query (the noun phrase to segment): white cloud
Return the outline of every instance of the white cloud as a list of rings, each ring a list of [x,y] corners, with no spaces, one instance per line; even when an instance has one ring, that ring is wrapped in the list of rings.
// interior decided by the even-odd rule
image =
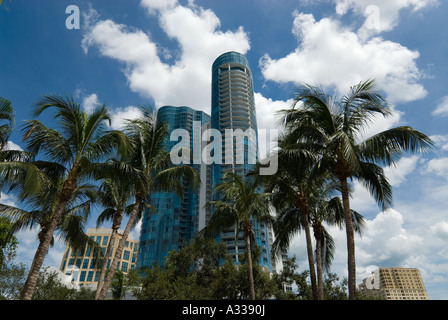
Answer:
[[[370,0],[336,0],[336,13],[340,15],[345,15],[351,8],[354,13],[365,18],[364,24],[359,30],[359,34],[363,34],[367,35],[391,30],[398,25],[400,12],[405,9],[409,9],[415,13],[426,7],[437,4],[438,0],[397,0],[399,1],[381,0],[372,1]]]
[[[305,82],[314,85],[321,85],[326,89],[335,88],[338,94],[345,94],[350,87],[370,78],[376,79],[385,92],[390,103],[405,102],[416,100],[424,97],[427,92],[417,81],[423,76],[421,71],[417,68],[416,61],[420,54],[416,51],[412,51],[398,43],[384,40],[378,37],[364,40],[349,28],[344,26],[337,20],[330,18],[326,18],[316,21],[313,15],[295,12],[292,32],[297,38],[299,45],[293,52],[280,59],[273,59],[267,54],[259,61],[265,79],[281,83],[291,82],[296,83],[301,83]]]
[[[361,132],[358,141],[362,141],[379,133],[390,129],[397,126],[401,123],[403,112],[397,110],[393,105],[390,108],[391,113],[389,116],[385,117],[379,114],[374,115],[371,119],[371,122],[363,128],[363,132]]]
[[[82,105],[84,109],[88,114],[92,113],[95,109],[101,105],[98,99],[98,98],[97,94],[93,93],[83,98],[83,100]]]
[[[16,206],[16,200],[14,196],[6,194],[2,192],[0,192],[0,203],[5,205],[12,206]]]
[[[437,158],[429,160],[429,161],[426,168],[427,172],[434,173],[439,176],[448,178],[448,157],[444,157],[446,158]]]
[[[446,242],[447,240],[448,242],[448,222],[446,221],[440,221],[431,228],[432,231],[441,239]]]
[[[448,96],[446,96],[439,100],[435,110],[434,110],[432,114],[436,116],[448,116]]]
[[[123,109],[114,109],[112,113],[112,115],[111,128],[115,130],[119,130],[123,129],[124,126],[126,121],[124,120],[130,120],[139,118],[141,116],[141,112],[140,111],[137,107],[133,106],[128,106]]]
[[[390,183],[394,187],[399,187],[402,183],[406,181],[406,177],[410,174],[414,172],[417,166],[420,156],[415,155],[410,157],[400,159],[395,166],[385,167],[384,172]]]
[[[140,4],[146,8],[147,8],[148,12],[152,14],[156,14],[159,11],[163,11],[174,8],[177,5],[178,1],[176,0],[142,0]]]
[[[448,135],[432,135],[434,136],[430,136],[430,138],[435,144],[438,147],[443,151],[444,151],[448,150]]]
[[[166,48],[161,49],[154,43],[149,35],[140,30],[133,29],[109,20],[96,20],[91,22],[83,39],[83,47],[86,53],[90,47],[97,47],[101,55],[112,58],[124,63],[125,67],[123,71],[129,83],[130,89],[147,97],[153,98],[157,107],[164,105],[185,105],[209,112],[210,98],[211,64],[223,52],[234,50],[245,54],[250,48],[248,36],[242,27],[234,31],[220,31],[220,21],[213,11],[204,9],[196,6],[190,7],[185,7],[172,2],[165,6],[161,1],[143,1],[142,5],[150,9],[158,9],[160,25],[168,37],[177,41],[179,45],[180,56],[174,64],[166,64],[161,61],[160,55],[167,55]]]
[[[23,150],[20,146],[15,143],[11,141],[8,141],[6,146],[5,149],[8,150],[16,150],[23,151]]]

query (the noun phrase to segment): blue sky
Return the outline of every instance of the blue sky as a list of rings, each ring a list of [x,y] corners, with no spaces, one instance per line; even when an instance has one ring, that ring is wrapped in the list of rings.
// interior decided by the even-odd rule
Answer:
[[[448,2],[440,0],[322,0],[318,1],[296,0],[226,0],[207,0],[56,1],[52,0],[30,1],[3,0],[0,9],[0,96],[11,100],[16,112],[16,129],[10,139],[12,148],[22,148],[20,125],[29,118],[35,102],[42,94],[72,94],[88,110],[98,104],[106,102],[114,111],[113,127],[119,128],[122,119],[137,116],[135,106],[142,104],[161,105],[184,105],[210,112],[210,71],[213,60],[222,53],[231,50],[239,51],[248,57],[253,73],[258,123],[260,129],[274,128],[276,111],[290,106],[295,86],[303,82],[320,85],[329,92],[341,96],[353,85],[369,78],[377,79],[394,112],[391,118],[377,120],[365,134],[369,135],[397,125],[409,125],[432,137],[438,146],[433,153],[422,155],[404,155],[396,167],[386,169],[394,190],[394,207],[382,213],[364,188],[356,183],[352,206],[366,217],[368,227],[363,236],[356,239],[357,277],[359,281],[366,277],[371,267],[419,267],[430,299],[448,299],[448,125],[448,65],[446,58],[448,50],[446,14]],[[332,230],[338,249],[331,269],[342,277],[346,275],[345,232]],[[36,231],[20,232],[21,247],[18,255],[22,261],[29,263],[35,250]],[[66,7],[74,4],[80,9],[80,29],[66,29]],[[306,268],[304,239],[299,234],[289,253],[295,254],[301,267]],[[57,244],[49,253],[46,264],[59,266],[64,246]],[[3,203],[15,203],[15,199],[2,193]]]

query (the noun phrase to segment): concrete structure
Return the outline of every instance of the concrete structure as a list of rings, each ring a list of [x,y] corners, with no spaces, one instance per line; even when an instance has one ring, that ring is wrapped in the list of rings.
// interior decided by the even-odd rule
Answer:
[[[71,282],[76,286],[85,286],[96,287],[100,275],[101,269],[95,262],[97,262],[93,254],[92,249],[86,248],[80,252],[79,250],[74,250],[67,244],[60,267],[61,272],[70,277],[71,277]],[[138,246],[138,241],[128,239],[125,243],[122,255],[118,263],[117,270],[121,270],[125,274],[136,267],[136,263]],[[113,229],[101,228],[88,228],[86,234],[100,246],[104,254],[105,252]],[[110,266],[111,260],[114,256],[120,240],[121,242],[122,231],[118,231],[118,241],[115,241],[112,252],[108,261],[108,266]]]
[[[418,269],[414,268],[406,268],[399,267],[395,268],[378,268],[371,277],[364,279],[362,284],[358,286],[363,297],[367,299],[396,300],[428,300],[428,298],[424,284]]]

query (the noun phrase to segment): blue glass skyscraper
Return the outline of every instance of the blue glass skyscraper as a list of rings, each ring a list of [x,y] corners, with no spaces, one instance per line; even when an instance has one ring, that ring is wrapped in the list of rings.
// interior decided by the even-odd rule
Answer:
[[[238,52],[228,52],[219,56],[212,65],[211,127],[220,131],[223,137],[228,136],[229,132],[235,132],[239,130],[246,133],[244,140],[223,139],[222,150],[223,158],[221,163],[212,163],[211,168],[211,188],[216,187],[222,180],[224,173],[229,171],[243,176],[249,172],[254,166],[258,151],[257,126],[252,73],[247,58]],[[272,240],[270,231],[266,225],[253,221],[253,227],[256,243],[261,249],[262,254],[260,262],[261,266],[272,272],[271,254],[270,249]],[[235,228],[222,231],[218,240],[224,241],[227,246],[227,252],[232,255],[235,264],[239,264],[239,255],[244,253],[245,243],[243,239],[235,241]],[[244,161],[239,161],[239,156],[243,150]],[[220,197],[216,193],[213,197]]]
[[[177,250],[196,237],[198,230],[205,222],[205,212],[204,205],[210,195],[207,191],[207,166],[191,161],[191,165],[200,173],[202,182],[199,190],[184,189],[184,198],[182,199],[174,192],[159,192],[152,194],[149,202],[155,208],[154,212],[148,209],[143,217],[137,263],[137,268],[148,267],[155,265],[163,266],[168,253],[173,250]],[[201,129],[205,128],[210,121],[210,116],[202,111],[198,111],[188,107],[182,107],[165,106],[158,109],[157,120],[167,123],[169,133],[176,129],[184,129],[193,134],[193,124],[200,125],[199,136],[193,136],[188,147],[193,151],[193,145],[201,136]],[[179,141],[171,141],[169,136],[166,142],[166,149],[169,153]]]
[[[163,266],[169,252],[180,248],[190,240],[195,238],[197,233],[206,225],[210,213],[205,211],[204,205],[209,200],[218,199],[219,195],[213,194],[213,189],[220,183],[225,172],[229,171],[242,176],[248,173],[254,167],[258,154],[257,126],[252,75],[247,58],[242,54],[235,52],[227,52],[216,59],[212,66],[212,83],[211,116],[188,107],[165,106],[158,110],[157,121],[167,122],[170,134],[174,129],[184,129],[190,133],[189,147],[192,152],[191,164],[201,175],[201,189],[197,191],[185,189],[185,195],[182,200],[175,192],[160,192],[152,194],[150,202],[155,209],[155,213],[149,210],[145,213],[142,223],[138,256],[137,268],[148,267],[155,265]],[[253,228],[256,243],[261,249],[260,265],[269,271],[273,271],[271,256],[272,232],[267,225],[253,221]],[[245,242],[243,238],[236,240],[236,228],[230,228],[221,232],[217,240],[224,242],[236,265],[240,263],[240,256],[245,252]],[[211,141],[204,141],[203,131],[207,129],[215,130],[221,136],[221,143],[216,150],[212,148],[213,158],[220,161],[206,161],[202,158],[205,145]],[[166,149],[169,152],[180,142],[167,140]],[[200,161],[194,161],[195,155],[197,160],[198,150]],[[220,160],[214,157],[219,154]]]

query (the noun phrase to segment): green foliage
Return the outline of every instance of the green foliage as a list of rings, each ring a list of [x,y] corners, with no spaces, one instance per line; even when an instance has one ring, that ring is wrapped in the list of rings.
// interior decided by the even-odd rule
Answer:
[[[10,300],[19,298],[20,291],[24,283],[27,273],[26,267],[23,263],[19,264],[14,263],[14,259],[16,255],[18,244],[17,238],[11,234],[11,228],[12,224],[9,220],[0,217],[0,300]]]
[[[36,287],[32,299],[35,300],[92,300],[94,296],[94,292],[88,289],[89,288],[82,287],[78,290],[74,288],[69,288],[62,283],[58,278],[56,272],[49,272],[45,267],[39,274],[37,281]]]
[[[3,266],[4,262],[12,259],[15,255],[18,244],[17,238],[11,234],[11,230],[12,224],[7,218],[0,217],[0,268]]]
[[[138,300],[218,300],[227,299],[232,300],[249,299],[250,290],[247,278],[248,266],[243,259],[242,264],[237,267],[225,252],[225,246],[221,243],[217,243],[210,241],[201,245],[194,241],[180,250],[171,252],[163,269],[157,266],[141,271],[139,279],[134,278],[132,292]],[[270,274],[261,268],[258,264],[254,262],[254,279],[257,299],[300,300],[312,300],[311,287],[309,283],[309,271],[298,273],[295,258],[285,259],[283,271],[279,274]],[[329,274],[325,281],[324,295],[329,299],[344,299],[345,287],[338,285],[336,275]],[[285,285],[293,286],[295,291],[285,292]],[[255,250],[253,262],[258,261],[259,250]]]

